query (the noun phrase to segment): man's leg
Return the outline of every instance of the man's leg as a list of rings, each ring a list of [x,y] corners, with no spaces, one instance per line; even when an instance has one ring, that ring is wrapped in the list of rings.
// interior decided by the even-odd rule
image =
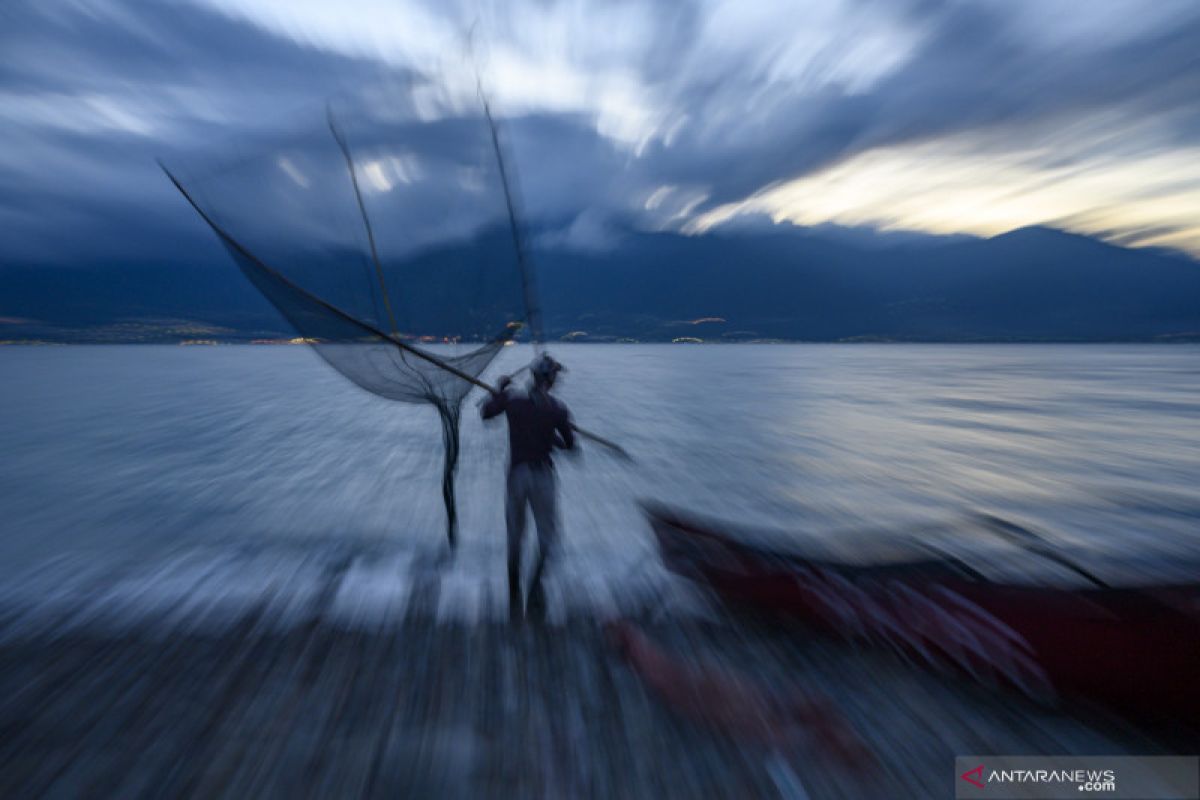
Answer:
[[[526,504],[528,503],[527,478],[528,468],[523,465],[518,465],[510,470],[507,480],[506,493],[507,558],[510,612],[510,617],[519,617],[523,607],[523,601],[520,585],[521,546],[525,527]]]
[[[530,596],[529,605],[531,613],[544,615],[545,601],[542,580],[546,563],[553,555],[558,546],[558,521],[556,477],[553,469],[544,468],[529,471],[530,478],[528,496],[537,529],[539,551],[535,569],[530,582]]]

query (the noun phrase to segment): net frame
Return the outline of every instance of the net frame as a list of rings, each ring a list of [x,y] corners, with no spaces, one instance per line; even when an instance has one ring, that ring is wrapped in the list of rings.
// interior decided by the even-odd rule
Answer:
[[[329,131],[342,154],[367,242],[371,263],[381,290],[376,299],[383,298],[382,315],[392,329],[390,333],[300,285],[271,264],[214,217],[166,164],[159,162],[170,181],[217,236],[242,273],[329,365],[361,388],[376,395],[401,402],[430,403],[439,411],[444,453],[442,487],[448,541],[452,549],[457,545],[458,533],[455,476],[460,450],[461,406],[473,385],[486,386],[477,379],[504,346],[528,326],[538,349],[541,343],[540,316],[533,277],[524,249],[514,194],[497,126],[481,87],[478,96],[504,196],[504,206],[521,284],[522,313],[466,354],[443,357],[429,352],[408,341],[398,329],[372,222],[360,189],[358,169],[349,144],[328,104],[325,109]],[[346,368],[351,355],[355,367]]]

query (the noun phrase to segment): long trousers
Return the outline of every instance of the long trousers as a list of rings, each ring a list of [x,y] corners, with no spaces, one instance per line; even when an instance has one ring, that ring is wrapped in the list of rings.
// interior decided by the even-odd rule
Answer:
[[[519,585],[519,576],[521,549],[526,523],[526,508],[532,509],[539,543],[539,553],[532,581],[534,587],[538,586],[547,559],[553,554],[558,542],[557,488],[554,470],[547,466],[532,466],[525,463],[513,466],[508,474],[506,508],[508,569],[511,591]]]

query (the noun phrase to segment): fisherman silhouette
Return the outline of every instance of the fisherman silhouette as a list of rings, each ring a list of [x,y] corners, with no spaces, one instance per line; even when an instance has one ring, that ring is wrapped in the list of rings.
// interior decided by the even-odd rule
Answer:
[[[559,527],[557,503],[557,483],[552,456],[554,449],[574,449],[575,441],[570,412],[564,404],[550,393],[563,366],[547,354],[543,354],[531,366],[532,383],[524,395],[509,391],[511,377],[505,376],[499,380],[497,389],[482,408],[482,417],[486,420],[505,414],[507,418],[510,449],[506,501],[507,553],[510,617],[520,619],[523,612],[520,574],[521,550],[525,527],[527,506],[532,511],[537,530],[539,549],[537,561],[530,583],[528,610],[537,619],[545,616],[545,599],[542,581],[546,563],[558,546]]]

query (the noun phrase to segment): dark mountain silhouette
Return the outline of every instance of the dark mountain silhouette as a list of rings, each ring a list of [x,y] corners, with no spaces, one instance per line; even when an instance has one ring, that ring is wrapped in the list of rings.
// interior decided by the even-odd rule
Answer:
[[[548,336],[585,340],[699,338],[708,341],[771,339],[826,341],[864,339],[931,341],[1107,341],[1200,340],[1200,263],[1183,256],[1156,250],[1123,248],[1048,228],[1024,228],[990,239],[920,236],[879,236],[845,229],[780,227],[765,230],[733,229],[689,237],[671,233],[624,232],[605,250],[582,251],[546,246],[534,252]],[[174,340],[208,335],[225,339],[288,336],[292,332],[226,258],[179,262],[0,267],[0,339],[121,340]],[[422,269],[432,276],[472,256],[462,248],[425,253]],[[438,290],[430,303],[459,303],[462,292]],[[486,234],[487,247],[508,247],[504,235]]]
[[[821,340],[860,338],[949,341],[994,340],[1144,340],[1183,335],[1200,336],[1200,264],[1178,255],[1116,247],[1089,238],[1044,228],[1025,228],[990,239],[923,239],[882,247],[877,240],[855,245],[847,236],[801,230],[765,234],[719,233],[690,238],[664,234],[631,235],[610,253],[591,254],[561,252],[542,259],[540,277],[550,328],[582,330],[594,335],[624,335],[632,329],[661,339],[672,330],[679,336]],[[727,322],[671,327],[669,322],[720,317]]]

